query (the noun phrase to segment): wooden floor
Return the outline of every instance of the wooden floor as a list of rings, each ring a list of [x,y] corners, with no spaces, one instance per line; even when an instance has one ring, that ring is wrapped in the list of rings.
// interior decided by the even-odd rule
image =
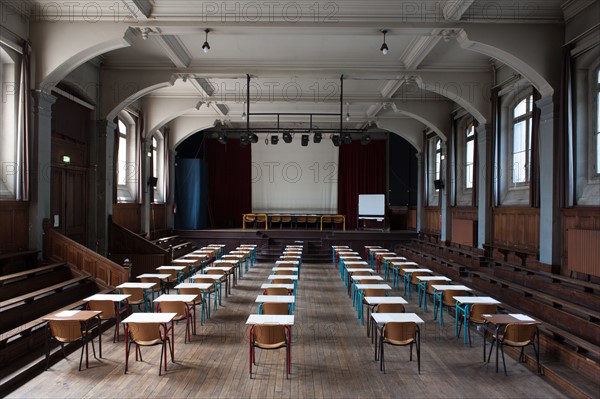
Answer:
[[[417,312],[426,322],[422,330],[422,354],[421,375],[417,374],[416,360],[409,362],[409,347],[386,347],[386,374],[380,373],[378,363],[373,360],[373,346],[359,322],[338,272],[329,264],[304,264],[298,290],[298,302],[295,310],[296,322],[293,331],[292,356],[292,373],[289,380],[285,379],[284,366],[285,350],[269,351],[257,350],[256,379],[250,379],[248,372],[248,330],[244,323],[248,315],[258,311],[254,300],[271,269],[272,264],[258,264],[246,274],[204,326],[198,325],[198,336],[193,336],[191,343],[183,344],[184,324],[176,325],[175,364],[169,362],[169,370],[162,377],[158,377],[159,347],[143,348],[144,362],[135,362],[132,355],[128,374],[124,375],[124,343],[111,343],[112,329],[103,335],[103,360],[90,359],[90,368],[77,372],[79,352],[73,353],[9,395],[14,398],[95,398],[99,397],[142,398],[164,397],[169,398],[362,398],[408,397],[481,398],[556,398],[567,397],[564,393],[512,357],[507,358],[508,376],[496,373],[492,362],[488,365],[482,362],[482,338],[475,333],[472,349],[454,337],[454,318],[445,316],[446,325],[442,329],[432,320],[431,309],[425,314],[416,305],[415,294],[406,312]]]

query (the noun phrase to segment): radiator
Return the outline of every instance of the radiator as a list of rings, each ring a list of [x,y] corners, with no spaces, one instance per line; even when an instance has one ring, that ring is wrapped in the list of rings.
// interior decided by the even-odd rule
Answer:
[[[600,230],[567,229],[568,270],[572,272],[577,272],[600,277]]]

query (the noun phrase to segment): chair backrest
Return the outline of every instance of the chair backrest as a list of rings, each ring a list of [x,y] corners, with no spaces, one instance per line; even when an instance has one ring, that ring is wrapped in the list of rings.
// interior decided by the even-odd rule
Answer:
[[[287,288],[271,287],[269,287],[264,291],[265,295],[288,295],[288,293],[289,293]]]
[[[497,305],[491,304],[473,304],[469,311],[469,320],[474,323],[483,324],[485,321],[482,314],[495,314],[497,311]]]
[[[197,283],[207,283],[211,284],[210,291],[210,292],[214,292],[215,287],[214,286],[214,280],[210,278],[198,278],[194,280]]]
[[[294,275],[294,271],[290,270],[276,270],[275,273],[275,275]]]
[[[169,270],[162,270],[161,273],[165,274],[169,274],[169,277],[165,280],[168,282],[172,282],[177,280],[177,270],[171,269],[167,269]]]
[[[262,308],[262,313],[268,315],[288,315],[289,313],[289,307],[287,303],[263,303]]]
[[[197,295],[196,300],[195,298],[194,303],[200,303],[203,301],[203,297],[202,292],[199,288],[189,287],[187,288],[179,288],[178,290],[179,294],[186,295]]]
[[[371,276],[373,273],[369,271],[359,271],[351,273],[352,276]]]
[[[128,323],[129,334],[132,340],[138,344],[141,345],[147,346],[159,344],[162,342],[162,338],[160,329],[160,325],[157,323]]]
[[[277,223],[281,222],[282,218],[281,215],[271,215],[271,222],[275,222]]]
[[[284,261],[289,262],[294,262],[298,261],[298,258],[289,256],[285,256],[281,259]]]
[[[103,319],[109,319],[115,317],[115,303],[111,301],[105,300],[94,300],[88,302],[89,309],[96,311],[101,311],[100,318]]]
[[[388,290],[383,288],[383,289],[376,288],[372,288],[368,289],[364,289],[364,296],[367,297],[380,297],[387,296],[387,294]]]
[[[213,274],[222,275],[225,273],[221,270],[215,269],[208,269],[207,271],[206,269],[206,274]]]
[[[333,223],[338,224],[340,224],[344,222],[344,216],[342,215],[334,215],[332,218]]]
[[[267,221],[267,217],[264,215],[256,215],[256,222],[262,223]]]
[[[318,219],[319,218],[315,215],[308,215],[307,218],[307,223],[316,223]]]
[[[414,285],[418,285],[420,281],[416,278],[419,276],[426,276],[431,274],[427,272],[412,272],[411,275],[410,283]]]
[[[244,217],[245,221],[248,222],[254,222],[256,219],[256,215],[252,214],[246,214]]]
[[[187,317],[186,308],[185,303],[181,301],[166,301],[160,303],[160,313],[177,313],[174,319],[177,320],[182,319]]]
[[[281,222],[288,223],[290,223],[292,220],[292,216],[290,215],[283,215],[281,218]]]
[[[416,323],[412,322],[389,322],[384,325],[383,333],[383,337],[387,340],[386,341],[395,345],[406,345],[411,343],[416,340],[416,334],[417,328]]]
[[[286,340],[287,342],[285,327],[277,325],[278,326],[256,325],[253,328],[253,344],[261,348],[269,349],[273,349],[282,347],[286,346]]]
[[[307,221],[307,215],[298,215],[296,218],[296,222],[302,223],[306,223]]]
[[[403,313],[405,312],[405,308],[403,304],[380,304],[376,306],[375,311],[377,313]]]
[[[76,341],[82,339],[83,333],[82,335],[81,325],[78,320],[51,320],[48,322],[49,326],[51,335],[59,342],[67,343]]]
[[[293,284],[293,280],[288,278],[279,278],[277,279],[273,279],[273,283],[276,284]]]
[[[121,288],[120,290],[122,294],[127,294],[131,296],[127,299],[129,304],[139,304],[145,302],[144,291],[142,288],[134,287],[130,287],[128,288]]]
[[[323,215],[321,219],[323,223],[332,223],[333,218],[331,217],[333,216],[327,215]]]
[[[155,283],[158,285],[160,285],[161,281],[158,277],[143,277],[139,279],[142,281],[140,282],[149,283]]]
[[[503,344],[507,345],[512,346],[520,347],[528,345],[534,340],[537,328],[537,325],[533,323],[529,323],[525,324],[508,324],[505,329],[505,332],[502,339]]]
[[[442,301],[443,305],[452,307],[456,305],[456,300],[452,298],[455,296],[466,296],[466,292],[465,291],[455,290],[447,290],[443,291]]]

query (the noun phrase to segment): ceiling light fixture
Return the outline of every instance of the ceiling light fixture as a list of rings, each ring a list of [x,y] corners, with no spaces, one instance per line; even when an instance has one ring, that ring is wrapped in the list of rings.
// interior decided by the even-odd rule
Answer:
[[[277,135],[272,135],[271,138],[271,144],[274,145],[278,144],[279,139]]]
[[[301,145],[304,146],[308,146],[309,140],[309,135],[307,134],[303,134],[301,138]]]
[[[210,51],[210,46],[207,40],[208,33],[210,32],[210,29],[205,29],[205,41],[202,46],[204,53],[208,53],[209,49]]]
[[[382,32],[384,37],[383,39],[383,43],[380,49],[380,51],[384,54],[382,55],[387,55],[389,49],[386,43],[386,38],[387,30],[383,29],[385,30],[380,31]]]
[[[320,143],[322,139],[322,133],[320,132],[315,132],[313,138],[313,142],[316,143]]]

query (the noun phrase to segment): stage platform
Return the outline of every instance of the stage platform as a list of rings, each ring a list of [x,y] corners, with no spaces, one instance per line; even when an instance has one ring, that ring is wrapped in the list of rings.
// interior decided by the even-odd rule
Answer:
[[[412,230],[385,231],[375,230],[354,230],[350,231],[332,230],[276,229],[233,229],[177,230],[173,232],[183,239],[189,241],[195,246],[201,247],[211,244],[220,243],[226,245],[226,251],[231,251],[241,244],[255,244],[262,248],[272,247],[276,248],[283,245],[292,244],[297,241],[303,241],[306,247],[319,248],[329,251],[332,245],[347,245],[358,251],[362,251],[365,245],[378,245],[385,248],[392,249],[398,242],[407,241],[417,237],[417,232]]]

